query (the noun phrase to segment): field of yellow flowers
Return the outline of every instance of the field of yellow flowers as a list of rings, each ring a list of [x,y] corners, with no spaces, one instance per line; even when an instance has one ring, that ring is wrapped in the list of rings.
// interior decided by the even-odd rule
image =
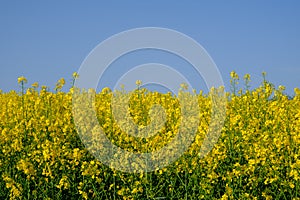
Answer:
[[[260,86],[253,90],[249,89],[250,75],[244,75],[244,88],[240,89],[238,81],[242,81],[235,72],[231,72],[231,79],[232,91],[227,93],[226,117],[221,135],[212,150],[204,157],[198,156],[201,145],[209,127],[211,114],[211,99],[208,94],[198,93],[197,97],[199,104],[200,119],[193,143],[185,153],[171,165],[151,172],[137,173],[127,173],[118,171],[105,165],[95,158],[85,147],[76,129],[72,112],[72,97],[75,87],[64,93],[61,88],[65,85],[65,79],[60,79],[52,92],[45,86],[39,87],[37,82],[28,87],[26,78],[22,77],[18,79],[20,91],[0,92],[0,199],[300,199],[300,90],[296,89],[292,98],[284,94],[284,87],[275,88],[272,84],[264,79]],[[146,139],[130,136],[119,127],[112,114],[111,98],[114,93],[108,88],[104,88],[101,92],[95,94],[95,101],[94,105],[99,123],[110,140],[115,144],[130,152],[140,152],[153,151],[166,145],[174,136],[180,125],[180,105],[177,98],[170,93],[163,93],[153,92],[140,88],[130,93],[129,111],[135,123],[141,126],[149,124],[149,109],[154,104],[159,104],[166,110],[166,121],[163,128],[155,135]],[[74,73],[73,82],[78,75]]]

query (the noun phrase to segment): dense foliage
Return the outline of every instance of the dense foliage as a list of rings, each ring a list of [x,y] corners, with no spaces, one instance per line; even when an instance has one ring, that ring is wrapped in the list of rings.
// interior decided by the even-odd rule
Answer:
[[[58,81],[54,92],[50,92],[48,88],[43,86],[40,89],[37,83],[28,88],[24,76],[18,79],[21,88],[20,92],[11,91],[7,93],[0,92],[0,199],[133,199],[300,199],[300,153],[299,149],[300,141],[300,89],[295,89],[294,98],[289,98],[283,92],[285,87],[276,88],[265,79],[258,88],[250,91],[249,86],[250,75],[245,76],[245,90],[238,89],[238,75],[232,71],[231,76],[232,92],[227,94],[226,118],[220,138],[208,155],[202,158],[198,156],[201,144],[210,124],[211,100],[208,95],[201,93],[197,94],[200,110],[200,120],[197,133],[193,143],[188,150],[175,162],[167,167],[146,173],[125,173],[109,168],[93,157],[80,140],[75,128],[72,112],[72,95],[74,91],[74,86],[67,92],[60,91],[65,83],[64,78]],[[129,151],[145,152],[160,148],[169,142],[180,125],[180,106],[175,96],[169,93],[165,94],[149,91],[139,88],[131,93],[129,110],[135,123],[145,127],[149,122],[148,111],[154,103],[162,105],[166,111],[167,120],[163,129],[156,135],[145,140],[135,138],[124,133],[118,126],[113,117],[110,105],[113,92],[106,88],[99,93],[95,94],[95,106],[99,122],[108,137],[117,145]]]

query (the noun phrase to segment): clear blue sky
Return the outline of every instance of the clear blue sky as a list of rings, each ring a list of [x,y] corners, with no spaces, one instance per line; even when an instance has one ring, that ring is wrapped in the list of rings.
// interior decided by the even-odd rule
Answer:
[[[287,87],[288,93],[293,94],[293,87],[300,87],[300,1],[186,1],[181,3],[174,1],[58,1],[0,1],[0,87],[3,91],[18,90],[17,77],[23,75],[27,78],[30,84],[36,81],[43,85],[54,87],[56,81],[62,77],[66,78],[69,84],[72,73],[77,70],[90,51],[98,44],[112,35],[128,29],[151,26],[169,28],[179,31],[193,38],[205,48],[217,65],[223,77],[226,86],[229,86],[229,72],[235,70],[241,75],[251,73],[254,85],[260,81],[261,72],[266,70],[268,79],[277,86],[281,84]]]

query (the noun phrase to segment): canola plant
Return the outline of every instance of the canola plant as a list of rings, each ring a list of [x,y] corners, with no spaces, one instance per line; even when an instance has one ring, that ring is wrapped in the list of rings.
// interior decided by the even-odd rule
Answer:
[[[296,88],[292,98],[285,95],[283,86],[276,87],[264,79],[260,86],[254,89],[249,88],[250,75],[244,75],[245,89],[238,89],[239,76],[233,71],[231,77],[232,92],[226,92],[226,116],[221,128],[221,133],[213,147],[205,156],[199,156],[202,144],[211,124],[212,104],[211,96],[202,92],[195,94],[198,102],[198,119],[195,136],[190,146],[179,158],[169,165],[150,172],[127,173],[116,170],[104,164],[93,156],[93,150],[102,150],[96,143],[97,129],[91,132],[86,142],[90,144],[88,149],[82,141],[86,135],[79,134],[74,122],[72,98],[76,88],[72,87],[66,92],[61,91],[66,81],[60,78],[52,92],[45,86],[39,87],[37,82],[28,87],[26,78],[19,77],[20,91],[0,92],[0,199],[7,199],[196,199],[300,199],[300,90]],[[152,152],[164,147],[173,139],[180,128],[182,115],[178,98],[170,93],[159,93],[138,87],[133,91],[112,91],[107,87],[98,93],[92,91],[94,101],[91,106],[95,111],[99,125],[112,143],[130,152]],[[151,107],[156,104],[161,106],[165,111],[163,127],[150,137],[144,138],[135,137],[129,134],[125,123],[120,122],[113,116],[112,99],[119,92],[126,94],[129,99],[129,104],[125,111],[135,124],[143,128],[151,123]],[[79,77],[74,73],[73,80]],[[186,123],[187,131],[190,126]]]

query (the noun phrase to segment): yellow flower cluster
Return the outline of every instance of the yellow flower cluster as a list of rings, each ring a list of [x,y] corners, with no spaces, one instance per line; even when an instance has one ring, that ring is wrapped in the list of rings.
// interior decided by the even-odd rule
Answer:
[[[66,81],[61,78],[56,85],[54,92],[50,92],[45,85],[40,88],[38,82],[26,89],[27,78],[21,76],[17,82],[23,87],[21,92],[12,91],[0,94],[0,199],[160,199],[300,199],[300,90],[296,88],[293,98],[284,94],[285,87],[281,86],[277,89],[265,79],[259,88],[249,90],[250,75],[244,75],[246,90],[238,89],[239,76],[234,71],[231,75],[232,93],[227,93],[226,118],[224,123],[217,121],[222,114],[219,107],[214,107],[212,95],[216,89],[212,89],[210,94],[197,93],[198,104],[183,105],[192,109],[198,106],[196,134],[190,146],[179,159],[170,165],[152,172],[130,173],[121,172],[107,166],[92,156],[99,150],[99,129],[95,128],[85,135],[78,133],[74,122],[72,100],[76,88],[72,87],[68,92],[61,91]],[[121,91],[112,92],[109,88],[104,88],[101,92],[89,91],[95,98],[86,108],[95,110],[98,122],[101,128],[112,143],[128,152],[141,153],[158,151],[172,141],[180,130],[187,134],[194,129],[189,125],[195,121],[194,117],[184,121],[179,98],[169,93],[152,92],[140,87],[142,81],[137,81],[137,90],[129,92]],[[221,137],[210,137],[212,144],[216,143],[211,151],[209,145],[202,147],[209,129],[222,128]],[[121,94],[129,100],[127,106],[111,99]],[[137,130],[146,130],[150,136],[145,138],[135,136]],[[153,109],[153,105],[160,105],[165,112]],[[137,125],[138,129],[132,129],[128,119]],[[85,114],[81,119],[90,120],[90,116]],[[152,129],[145,129],[149,124],[153,124]],[[73,76],[74,81],[79,75],[75,72]],[[117,116],[115,111],[120,111],[123,115]],[[153,119],[164,122],[155,124]],[[214,112],[217,117],[212,118]]]

